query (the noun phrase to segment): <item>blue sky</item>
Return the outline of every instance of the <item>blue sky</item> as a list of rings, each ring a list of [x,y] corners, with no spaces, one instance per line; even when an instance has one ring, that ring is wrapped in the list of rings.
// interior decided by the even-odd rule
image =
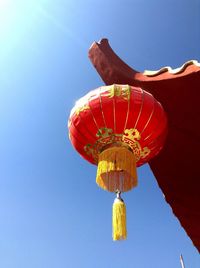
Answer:
[[[123,0],[93,0],[60,0],[56,1],[38,0],[0,0],[0,120],[1,124],[0,141],[0,268],[108,268],[112,267],[163,268],[180,267],[179,256],[183,254],[186,267],[200,268],[200,259],[197,251],[166,203],[156,181],[147,164],[139,169],[139,185],[135,190],[123,195],[127,205],[128,221],[128,240],[119,243],[113,242],[111,236],[111,209],[114,196],[98,188],[95,183],[96,168],[85,161],[74,151],[68,139],[67,122],[70,111],[76,100],[89,91],[102,85],[102,81],[87,58],[87,51],[93,41],[105,37],[109,39],[112,47],[125,61],[136,69],[142,71],[146,69],[155,70],[167,65],[177,68],[187,60],[194,59],[200,60],[200,0],[194,0],[160,0]]]

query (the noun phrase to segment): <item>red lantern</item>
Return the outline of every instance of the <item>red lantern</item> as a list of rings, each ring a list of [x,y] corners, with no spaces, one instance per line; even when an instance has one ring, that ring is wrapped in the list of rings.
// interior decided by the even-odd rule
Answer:
[[[120,193],[130,190],[137,185],[137,178],[136,167],[140,166],[156,156],[163,147],[167,131],[167,120],[166,115],[160,103],[149,93],[141,89],[127,85],[114,85],[110,86],[104,86],[92,91],[77,101],[71,112],[68,125],[69,129],[69,136],[73,145],[80,155],[90,162],[98,166],[96,182],[101,187],[106,190],[118,193],[114,204],[113,231],[113,236],[114,240],[124,239],[126,237],[125,216],[124,210],[125,206],[123,201],[120,196]]]

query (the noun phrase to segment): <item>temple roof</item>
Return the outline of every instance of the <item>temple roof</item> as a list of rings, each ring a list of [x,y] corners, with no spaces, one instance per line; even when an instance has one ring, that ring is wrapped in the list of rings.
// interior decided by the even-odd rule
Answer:
[[[179,68],[173,69],[169,67],[164,67],[157,71],[149,71],[139,72],[133,69],[121,60],[110,47],[107,39],[103,39],[98,43],[93,43],[89,50],[89,58],[103,80],[108,85],[116,83],[121,84],[127,84],[140,87],[154,95],[157,100],[161,102],[168,116],[169,130],[165,146],[161,153],[149,163],[158,183],[164,194],[166,200],[171,207],[174,213],[198,250],[200,251],[200,173],[199,166],[200,138],[200,65],[196,60],[188,61]]]

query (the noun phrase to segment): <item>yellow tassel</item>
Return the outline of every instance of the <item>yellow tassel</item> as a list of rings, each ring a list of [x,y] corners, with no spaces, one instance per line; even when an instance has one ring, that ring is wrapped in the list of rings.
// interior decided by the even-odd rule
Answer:
[[[114,202],[113,205],[113,217],[112,221],[113,231],[113,239],[114,241],[119,240],[123,240],[127,238],[126,221],[126,207],[124,201],[119,197],[117,197]]]
[[[115,146],[117,147],[112,147],[107,149],[100,153],[99,157],[97,173],[96,182],[99,186],[105,190],[109,191],[114,192],[118,190],[124,192],[130,190],[137,185],[137,181],[136,162],[134,154],[128,148],[124,147],[119,147]]]

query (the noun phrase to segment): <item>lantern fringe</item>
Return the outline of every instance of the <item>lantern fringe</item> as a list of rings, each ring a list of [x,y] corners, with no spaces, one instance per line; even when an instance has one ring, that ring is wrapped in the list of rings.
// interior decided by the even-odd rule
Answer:
[[[114,192],[118,190],[121,192],[124,192],[130,190],[137,185],[137,179],[136,162],[134,154],[126,147],[111,147],[100,153],[99,158],[97,171],[96,182],[100,187],[111,192]]]
[[[127,237],[126,220],[126,206],[124,202],[121,198],[117,197],[118,198],[115,198],[113,205],[113,216],[112,220],[113,234],[113,239],[114,241],[119,240],[125,240]]]

